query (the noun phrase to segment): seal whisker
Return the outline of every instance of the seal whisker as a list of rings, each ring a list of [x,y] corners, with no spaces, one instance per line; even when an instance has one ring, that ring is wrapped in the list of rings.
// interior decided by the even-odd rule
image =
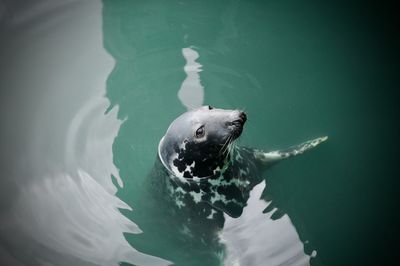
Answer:
[[[236,145],[236,140],[232,140],[230,144],[229,150],[228,154],[231,154],[234,149]]]
[[[229,155],[232,151],[235,145],[235,143],[236,139],[235,139],[233,134],[229,137],[229,141],[225,148],[225,149],[223,153],[226,153],[226,156]]]
[[[233,143],[235,139],[234,140],[234,135],[231,135],[229,139],[229,141],[227,145],[226,146],[224,153],[228,153],[225,155],[228,155],[230,153],[231,149],[230,149],[232,145],[232,143]]]
[[[230,152],[230,149],[232,141],[230,140],[228,144],[227,144],[225,149],[223,153],[225,154],[225,152],[227,156]]]
[[[222,146],[219,152],[220,155],[224,154],[226,150],[226,149],[229,145],[230,142],[232,138],[232,135],[229,135],[229,136],[226,140],[224,144]]]

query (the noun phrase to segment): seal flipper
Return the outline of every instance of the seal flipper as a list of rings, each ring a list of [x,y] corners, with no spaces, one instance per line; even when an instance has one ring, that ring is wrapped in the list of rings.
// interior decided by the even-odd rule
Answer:
[[[281,160],[284,159],[301,154],[306,151],[311,149],[315,147],[321,143],[327,140],[329,138],[326,136],[322,137],[321,137],[301,143],[302,144],[295,145],[283,150],[277,150],[269,152],[259,151],[261,150],[255,150],[254,153],[254,157],[260,162],[264,165],[267,165],[272,164]]]

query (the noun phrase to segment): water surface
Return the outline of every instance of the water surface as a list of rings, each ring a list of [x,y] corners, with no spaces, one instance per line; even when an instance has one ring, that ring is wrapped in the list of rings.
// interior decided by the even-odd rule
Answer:
[[[101,2],[54,1],[20,2],[3,1],[0,5],[0,54],[3,62],[0,69],[1,130],[0,257],[3,265],[115,265],[119,263],[138,265],[222,265],[383,265],[396,256],[394,251],[398,217],[394,191],[398,185],[394,168],[398,141],[396,89],[396,43],[389,9],[366,2],[266,1],[110,1]],[[188,108],[208,104],[219,107],[245,109],[249,119],[238,145],[267,149],[286,147],[318,136],[329,135],[329,141],[313,151],[281,163],[266,173],[266,180],[255,188],[242,216],[236,219],[227,216],[220,236],[223,249],[216,245],[203,250],[195,249],[196,243],[190,238],[181,238],[173,225],[165,227],[163,204],[154,209],[154,198],[147,188],[146,181],[156,165],[158,142],[173,119]],[[220,253],[220,261],[211,258],[213,253]]]

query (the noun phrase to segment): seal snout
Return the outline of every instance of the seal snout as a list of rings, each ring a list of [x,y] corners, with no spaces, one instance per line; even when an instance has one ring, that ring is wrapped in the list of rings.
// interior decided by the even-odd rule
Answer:
[[[243,112],[239,112],[238,117],[239,118],[235,120],[231,123],[239,126],[243,126],[244,124],[247,120],[247,115]]]
[[[239,115],[239,119],[243,125],[247,120],[247,116],[244,112],[240,112]]]
[[[232,133],[232,137],[233,135],[234,139],[238,138],[241,134],[243,130],[243,127],[245,123],[247,120],[247,116],[244,112],[240,111],[241,112],[237,112],[237,114],[232,122],[228,123],[233,127],[231,127]]]

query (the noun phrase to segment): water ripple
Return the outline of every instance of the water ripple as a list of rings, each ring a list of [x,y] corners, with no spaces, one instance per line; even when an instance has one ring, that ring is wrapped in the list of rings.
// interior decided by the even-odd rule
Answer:
[[[41,1],[33,5],[23,5],[6,2],[6,9],[14,12],[5,17],[4,29],[0,34],[6,34],[4,47],[9,49],[5,59],[11,59],[6,72],[0,69],[1,83],[11,91],[6,101],[2,99],[1,123],[5,129],[0,138],[2,150],[2,184],[0,193],[5,200],[0,207],[0,262],[6,261],[12,264],[47,265],[118,265],[123,262],[139,265],[168,265],[169,262],[137,251],[125,240],[125,234],[141,234],[140,228],[121,213],[121,209],[132,210],[129,206],[115,195],[123,185],[113,161],[113,143],[123,121],[117,119],[117,106],[106,113],[109,103],[104,96],[106,79],[113,66],[114,62],[102,47],[101,6],[99,2],[70,2],[66,5],[51,1]],[[58,13],[63,7],[69,10],[63,10],[63,19],[58,19]],[[44,34],[31,34],[40,32]]]
[[[304,245],[301,241],[295,228],[287,214],[276,220],[270,218],[277,209],[274,209],[267,213],[263,213],[270,203],[260,199],[265,186],[265,180],[252,190],[247,205],[244,209],[243,214],[238,218],[234,219],[225,214],[225,224],[220,236],[227,249],[227,257],[225,260],[225,265],[303,265],[309,265],[311,257],[304,253]]]

